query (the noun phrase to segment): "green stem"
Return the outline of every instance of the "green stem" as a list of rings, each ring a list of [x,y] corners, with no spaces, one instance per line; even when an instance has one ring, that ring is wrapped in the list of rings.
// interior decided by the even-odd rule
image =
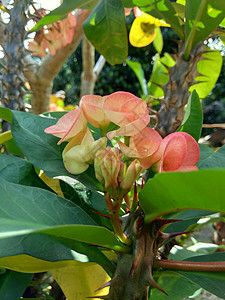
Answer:
[[[172,269],[188,271],[203,271],[208,272],[206,271],[215,272],[224,272],[225,270],[225,261],[209,262],[203,262],[185,261],[165,260],[156,260],[154,264],[154,267],[164,268],[168,269]]]
[[[120,221],[119,219],[119,215],[118,211],[114,211],[116,212],[110,212],[110,219],[114,230],[117,236],[120,240],[122,242],[127,245],[131,245],[132,241],[132,240],[125,235],[121,227]]]

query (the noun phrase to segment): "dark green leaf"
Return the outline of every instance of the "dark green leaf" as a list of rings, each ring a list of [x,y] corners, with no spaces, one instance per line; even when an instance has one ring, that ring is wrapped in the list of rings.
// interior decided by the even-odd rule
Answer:
[[[203,54],[201,59],[197,64],[197,68],[200,75],[196,77],[195,78],[196,84],[192,85],[189,89],[191,93],[194,89],[198,93],[199,97],[203,99],[211,92],[215,85],[220,74],[223,62],[222,57],[220,51],[216,51],[210,50],[207,46],[203,49],[209,52]]]
[[[180,131],[185,132],[191,135],[198,143],[199,137],[200,139],[201,134],[203,119],[203,114],[200,100],[198,95],[195,90],[194,90],[190,96],[188,100],[188,101],[183,121],[180,128],[176,131]]]
[[[184,36],[183,31],[181,26],[176,12],[173,6],[170,2],[169,0],[132,0],[135,5],[139,6],[142,11],[147,12],[151,15],[159,19],[163,19],[168,23],[169,23],[181,40],[183,40]]]
[[[86,9],[93,9],[97,4],[100,0],[64,0],[62,4],[58,7],[52,11],[39,21],[31,30],[32,31],[37,31],[41,29],[44,25],[50,24],[58,21],[66,17],[70,11],[72,11],[77,8]]]
[[[197,167],[200,168],[200,166],[205,159],[206,159],[213,154],[214,154],[214,153],[213,149],[205,145],[199,144],[200,152],[200,158],[198,162]]]
[[[20,298],[29,284],[32,278],[33,274],[29,274],[16,272],[8,270],[5,273],[0,275],[0,299],[5,300],[7,300],[20,299]]]
[[[17,183],[23,185],[38,187],[49,190],[51,190],[38,176],[35,171],[33,165],[24,159],[13,156],[6,155],[0,154],[0,176],[4,179],[13,183]]]
[[[215,152],[211,152],[211,153],[205,160],[201,161],[198,167],[201,169],[216,168],[220,168],[224,169],[225,167],[225,145],[220,148],[220,149]]]
[[[194,0],[186,1],[185,12],[185,16],[186,20],[185,25],[185,34],[186,38],[185,43],[185,48],[184,59],[188,60],[191,51],[194,46],[199,42],[206,38],[214,29],[216,29],[224,18],[225,12],[224,4],[224,0],[200,0],[198,1]]]
[[[137,77],[141,86],[143,95],[146,97],[148,96],[148,89],[145,77],[144,72],[140,63],[127,59],[126,58],[126,62],[129,67],[133,70]]]
[[[200,171],[188,172],[173,172],[157,174],[153,179],[149,179],[145,186],[139,194],[140,204],[145,213],[145,218],[146,222],[150,222],[156,218],[171,212],[175,212],[181,210],[198,209],[203,210],[225,212],[225,204],[222,196],[225,192],[225,187],[224,183],[225,179],[225,170],[198,170]]]
[[[0,178],[1,201],[0,214],[0,238],[6,238],[12,236],[16,236],[38,232],[40,233],[44,233],[61,238],[65,238],[97,245],[112,249],[125,250],[126,252],[126,247],[121,244],[116,238],[114,234],[107,229],[103,227],[96,226],[96,224],[83,210],[73,203],[52,193],[42,189],[14,184]]]
[[[135,6],[132,1],[133,0],[121,0],[122,3],[125,8],[133,8]]]
[[[167,300],[171,299],[176,300],[180,300],[185,298],[194,294],[194,292],[200,288],[200,286],[181,276],[174,272],[168,272],[168,270],[164,276],[164,272],[160,272],[159,275],[160,276],[157,281],[157,282],[161,288],[167,292],[168,296],[164,294],[160,291],[156,289],[153,289],[151,293],[151,298],[150,296],[149,300]],[[157,279],[157,277],[154,278]]]
[[[24,154],[29,160],[33,164],[37,167],[45,172],[47,176],[51,177],[60,176],[68,176],[76,179],[80,181],[84,184],[91,189],[101,190],[101,186],[95,178],[94,171],[91,166],[86,172],[76,176],[68,173],[64,167],[62,157],[62,153],[65,143],[59,146],[58,147],[57,143],[59,139],[49,134],[44,133],[44,129],[56,123],[56,119],[39,116],[28,113],[21,112],[17,111],[13,111],[12,134],[17,144]]]
[[[97,5],[83,25],[84,31],[88,39],[94,46],[98,52],[102,54],[105,58],[111,65],[120,64],[124,62],[127,56],[128,49],[127,34],[125,21],[124,8],[120,0],[113,0],[109,1],[105,0],[101,0],[99,4]]]

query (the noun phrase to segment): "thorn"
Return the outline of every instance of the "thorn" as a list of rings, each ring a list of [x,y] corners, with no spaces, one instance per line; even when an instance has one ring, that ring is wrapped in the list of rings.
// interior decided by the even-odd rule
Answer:
[[[141,188],[142,190],[144,186],[144,179],[142,175],[142,179]],[[136,189],[136,194],[137,192],[137,187]]]
[[[130,201],[128,193],[127,193],[124,197],[125,202],[127,207],[126,210],[130,211]]]
[[[164,87],[164,85],[159,84],[155,82],[153,82],[151,83],[161,88],[162,90]],[[168,74],[167,73],[167,75],[168,75]]]
[[[99,288],[96,290],[94,291],[96,292],[106,287],[109,287],[111,284],[111,280],[109,281],[104,284]]]
[[[93,212],[104,217],[108,219],[109,219],[111,218],[107,215],[96,211],[91,211]]]
[[[155,221],[159,227],[160,228],[165,225],[176,222],[183,221],[182,219],[167,219],[159,218],[161,219],[156,219]]]
[[[163,293],[168,296],[168,295],[155,281],[152,276],[151,274],[150,282],[149,286],[150,285],[157,289]]]
[[[176,237],[176,236],[186,234],[194,232],[192,231],[188,231],[184,232],[180,232],[170,233],[168,234],[169,238]]]

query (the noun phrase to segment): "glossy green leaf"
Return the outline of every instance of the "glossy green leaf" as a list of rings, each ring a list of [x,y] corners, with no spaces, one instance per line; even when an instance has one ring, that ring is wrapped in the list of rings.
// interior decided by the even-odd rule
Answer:
[[[202,57],[203,59],[198,62],[197,67],[198,71],[200,75],[196,77],[195,78],[196,84],[192,85],[189,89],[190,93],[191,92],[195,89],[200,98],[205,98],[213,89],[220,74],[223,62],[223,60],[220,51],[215,51],[211,50],[207,47],[205,47],[204,50],[209,52],[203,54]]]
[[[0,154],[0,177],[4,179],[13,183],[17,183],[23,185],[38,187],[49,190],[51,189],[40,179],[36,173],[32,164],[26,160],[15,156],[11,156],[2,154]]]
[[[153,41],[153,43],[154,47],[159,54],[162,52],[163,46],[163,39],[162,35],[161,30],[159,27],[155,28],[156,34],[156,35]]]
[[[147,97],[148,93],[148,89],[145,77],[144,72],[140,63],[138,62],[127,59],[126,58],[126,62],[129,67],[133,70],[137,77],[141,86],[143,95],[146,97]]]
[[[109,1],[105,0],[101,0],[100,2],[91,13],[87,20],[83,24],[84,31],[88,39],[94,46],[98,52],[102,54],[105,58],[111,65],[120,64],[124,62],[127,56],[128,50],[128,46],[126,26],[125,21],[124,8],[120,0],[113,0]]]
[[[0,107],[0,119],[2,119],[10,123],[11,123],[12,119],[12,113],[10,109],[2,107]]]
[[[198,95],[195,90],[194,90],[190,96],[188,100],[188,101],[183,121],[180,128],[177,131],[185,132],[191,135],[198,143],[199,137],[200,139],[201,134],[203,119],[203,114],[200,100]]]
[[[225,192],[225,187],[224,183],[225,179],[225,170],[198,170],[200,171],[186,172],[173,172],[157,174],[153,179],[149,179],[145,186],[139,194],[140,204],[144,211],[146,222],[150,222],[156,218],[169,213],[181,210],[198,209],[225,213],[225,204],[222,196]]]
[[[96,224],[83,210],[73,203],[50,192],[37,188],[24,186],[11,183],[0,178],[1,199],[0,218],[0,238],[5,238],[38,232],[48,234],[60,238],[64,238],[101,246],[112,249],[122,251],[127,251],[127,248],[118,241],[114,234],[107,229],[103,227],[96,226]],[[43,212],[43,207],[45,208]]]
[[[165,291],[168,295],[163,294],[162,292],[156,289],[152,289],[151,294],[149,300],[169,300],[167,299],[179,300],[183,299],[194,294],[196,290],[197,290],[201,287],[200,286],[192,282],[188,279],[174,272],[170,271],[165,271],[167,272],[157,272],[155,278],[160,287]]]
[[[206,159],[213,154],[214,154],[214,153],[213,149],[205,145],[199,144],[200,152],[200,158],[198,162],[197,167],[200,168],[200,166],[205,159]]]
[[[225,292],[224,288],[225,284],[225,272],[205,272],[179,271],[175,271],[177,272],[190,280],[210,292],[223,299],[225,298]],[[195,261],[199,262],[204,261],[225,261],[225,253],[216,253],[214,254],[197,256],[186,259],[186,261]]]
[[[159,19],[163,19],[168,23],[169,23],[182,41],[184,38],[184,34],[177,15],[175,10],[173,6],[169,0],[132,0],[135,5],[139,6],[142,11],[146,12],[155,17]]]
[[[58,147],[57,143],[59,139],[49,134],[44,133],[44,129],[56,123],[57,121],[56,119],[39,116],[28,113],[21,112],[17,111],[13,111],[12,134],[17,144],[26,157],[30,160],[29,161],[37,167],[45,172],[47,176],[51,177],[60,176],[68,176],[78,180],[84,184],[91,189],[101,190],[101,186],[95,178],[94,172],[93,168],[89,167],[87,171],[81,174],[76,176],[68,173],[64,167],[62,157],[62,153],[65,143],[59,146]]]
[[[50,24],[58,21],[66,17],[70,11],[72,11],[77,8],[86,9],[93,9],[97,4],[100,0],[64,0],[62,4],[60,6],[53,10],[38,22],[31,30],[32,31],[37,31],[41,29],[44,25]]]
[[[199,42],[206,38],[214,29],[216,29],[224,18],[225,13],[224,0],[200,0],[198,1],[194,0],[190,0],[186,2],[185,11],[185,16],[186,20],[185,25],[185,34],[186,38],[185,43],[185,48],[184,59],[188,60],[191,51],[194,46]]]
[[[156,54],[152,72],[148,85],[149,94],[150,96],[159,97],[159,98],[163,96],[164,94],[163,90],[162,89],[159,85],[164,85],[168,82],[169,78],[168,71],[166,67],[166,66],[170,67],[174,66],[175,62],[171,56],[167,53],[166,52],[162,58],[160,58],[159,54]]]
[[[204,160],[199,164],[199,168],[201,169],[216,168],[220,168],[225,169],[225,145],[220,148],[220,149],[215,152],[211,152],[211,155],[210,155]]]
[[[20,299],[20,298],[29,284],[32,278],[33,274],[20,273],[8,270],[3,274],[0,274],[0,299],[5,300]]]

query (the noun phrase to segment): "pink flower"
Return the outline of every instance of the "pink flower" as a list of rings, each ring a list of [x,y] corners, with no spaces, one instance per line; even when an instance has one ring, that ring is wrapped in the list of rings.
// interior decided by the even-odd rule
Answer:
[[[80,102],[80,106],[88,122],[92,125],[97,128],[101,127],[102,128],[107,128],[111,121],[107,117],[104,111],[103,105],[104,103],[105,97],[103,97],[96,95],[87,95],[82,97]]]
[[[104,98],[104,102],[103,107],[106,117],[112,122],[119,126],[120,128],[116,130],[109,132],[107,135],[108,138],[111,139],[115,136],[132,136],[138,133],[148,125],[150,118],[147,107],[146,103],[141,99],[128,92],[116,92]]]
[[[120,184],[120,187],[127,192],[133,187],[133,185],[139,176],[143,169],[142,165],[140,163],[136,158],[129,166],[127,169],[126,174],[124,177],[124,178]]]
[[[184,132],[177,132],[171,134],[164,138],[160,145],[159,149],[155,153],[152,158],[152,169],[157,172],[174,171],[186,171],[199,170],[196,166],[200,156],[200,152],[199,147],[197,143],[193,137],[188,134]]]
[[[86,130],[87,125],[87,121],[84,116],[82,110],[81,111],[80,107],[69,112],[59,119],[57,123],[56,124],[45,129],[44,132],[48,134],[51,134],[60,138],[62,139],[58,142],[58,145],[65,141],[71,140],[73,137],[78,135],[83,132],[83,134]]]
[[[118,140],[118,143],[123,154],[128,157],[133,158],[138,158],[141,162],[144,168],[146,169],[150,167],[151,162],[149,166],[149,157],[153,155],[157,150],[162,140],[161,136],[158,133],[158,132],[148,126],[141,131],[137,134],[131,137],[129,142],[129,146],[127,146]]]

